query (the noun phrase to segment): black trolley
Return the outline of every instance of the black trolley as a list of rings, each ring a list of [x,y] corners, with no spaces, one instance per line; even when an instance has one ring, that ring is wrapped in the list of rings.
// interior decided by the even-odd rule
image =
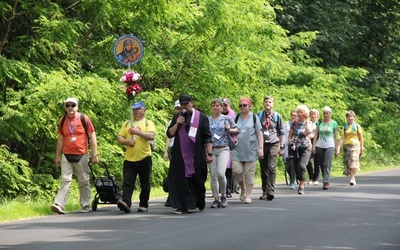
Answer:
[[[107,175],[107,176],[100,177],[96,177],[90,164],[89,165],[90,170],[91,172],[93,183],[95,186],[96,190],[96,194],[93,200],[91,205],[92,211],[96,211],[97,209],[98,204],[117,204],[117,201],[120,199],[121,195],[119,191],[119,189],[116,183],[115,177],[111,176],[107,167],[106,163],[102,162],[100,162],[104,167],[106,171]]]

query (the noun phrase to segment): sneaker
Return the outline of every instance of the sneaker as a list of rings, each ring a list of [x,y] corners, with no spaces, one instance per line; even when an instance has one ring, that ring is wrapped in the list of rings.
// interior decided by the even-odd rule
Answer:
[[[304,187],[299,186],[298,190],[298,194],[300,195],[304,195],[305,194],[304,191]]]
[[[64,209],[65,208],[63,208],[57,204],[53,204],[51,207],[51,210],[56,213],[60,214],[64,214],[66,213]]]
[[[147,212],[148,210],[148,208],[144,207],[139,207],[137,211],[138,212]]]
[[[295,184],[293,183],[290,184],[290,189],[295,189]]]
[[[356,185],[356,181],[350,181],[350,185],[352,186]]]
[[[262,197],[261,195],[259,199],[262,200],[267,200],[267,194],[265,193],[263,193]]]
[[[124,213],[128,213],[132,211],[131,210],[129,206],[123,201],[122,200],[118,200],[117,205],[120,210],[126,212]]]
[[[90,207],[88,206],[84,206],[86,207],[82,207],[80,211],[79,209],[79,213],[85,213],[90,212]]]
[[[221,207],[225,208],[225,206],[226,208],[228,204],[227,199],[226,197],[221,197]]]
[[[267,192],[267,199],[268,201],[272,201],[274,198],[274,193],[272,191],[268,191],[270,192]]]
[[[323,190],[328,190],[329,184],[330,183],[324,183],[323,186]]]
[[[246,204],[251,204],[251,200],[252,202],[251,198],[247,197],[245,199],[244,197],[243,203]]]
[[[221,207],[221,205],[220,201],[216,200],[214,200],[213,205],[212,203],[211,208],[217,208]]]
[[[314,182],[315,187],[316,186],[319,185],[319,181],[317,180],[315,181]]]

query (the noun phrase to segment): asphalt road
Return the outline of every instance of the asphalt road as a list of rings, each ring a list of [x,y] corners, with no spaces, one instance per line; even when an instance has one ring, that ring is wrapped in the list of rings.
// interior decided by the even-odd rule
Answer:
[[[298,249],[400,249],[400,167],[399,169],[359,175],[356,186],[349,186],[347,177],[333,178],[329,190],[322,190],[322,186],[306,186],[305,195],[301,196],[283,184],[277,184],[276,197],[273,201],[264,201],[257,199],[261,194],[260,188],[254,188],[252,205],[242,204],[237,194],[229,200],[229,206],[225,208],[210,209],[212,200],[208,198],[206,209],[202,212],[196,210],[189,214],[179,215],[172,214],[173,209],[164,207],[165,198],[151,201],[149,212],[124,214],[118,210],[116,206],[99,206],[98,210],[87,214],[71,213],[64,215],[55,215],[20,221],[0,224],[0,248],[5,249],[179,249]]]

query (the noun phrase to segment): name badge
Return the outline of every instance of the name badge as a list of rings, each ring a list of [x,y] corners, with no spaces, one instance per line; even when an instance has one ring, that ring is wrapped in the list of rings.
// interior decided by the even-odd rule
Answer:
[[[214,134],[214,138],[218,140],[220,139],[220,136],[218,134]]]
[[[197,128],[193,127],[190,127],[190,129],[188,135],[191,137],[195,137],[197,133]]]
[[[76,137],[71,137],[70,142],[72,142],[76,141]]]

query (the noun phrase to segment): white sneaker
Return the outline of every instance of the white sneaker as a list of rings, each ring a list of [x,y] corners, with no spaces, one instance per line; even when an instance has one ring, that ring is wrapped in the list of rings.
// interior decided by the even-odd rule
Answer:
[[[251,198],[247,197],[245,199],[244,197],[243,203],[246,204],[251,204]]]
[[[64,214],[66,213],[64,209],[64,207],[63,209],[60,205],[56,204],[54,204],[51,206],[51,210],[56,213],[60,214]]]
[[[314,184],[314,185],[318,186],[316,185],[319,185],[319,181],[315,181]]]
[[[311,179],[306,183],[309,185],[315,184],[314,183]]]
[[[85,213],[90,212],[90,207],[88,206],[84,206],[86,207],[82,207],[80,211],[79,209],[79,213]]]

